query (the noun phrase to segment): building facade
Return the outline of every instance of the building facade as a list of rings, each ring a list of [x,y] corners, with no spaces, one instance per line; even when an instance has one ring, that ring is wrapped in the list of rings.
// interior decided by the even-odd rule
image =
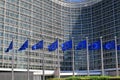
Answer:
[[[120,13],[119,11],[120,7],[120,1],[116,0],[102,0],[90,1],[84,0],[84,1],[80,3],[82,4],[69,2],[70,6],[70,21],[69,28],[70,36],[69,38],[73,37],[73,39],[75,46],[79,43],[78,42],[86,39],[87,36],[88,38],[88,44],[90,44],[98,40],[100,40],[100,37],[102,37],[103,44],[106,42],[110,41],[115,40],[115,36],[117,36],[117,44],[118,46],[120,41],[119,34],[120,34],[119,31],[120,21],[119,17]],[[111,50],[103,50],[104,66],[104,70],[105,68],[106,75],[112,75],[114,74],[115,75],[116,64],[115,49]],[[86,57],[87,59],[86,50],[87,49],[84,49],[80,50],[76,50],[74,51],[75,57],[74,56],[75,66],[75,71],[80,71],[87,70],[87,62]],[[101,61],[101,51],[99,50],[89,50],[89,66],[90,70],[101,70],[102,66]],[[72,60],[73,56],[72,55],[73,51],[66,51],[64,55],[65,55],[64,58],[62,65],[64,65],[62,69],[62,70],[71,71],[72,69]],[[118,55],[118,66],[119,68],[120,61],[119,50],[117,51]],[[113,74],[111,73],[113,72]]]
[[[47,75],[53,75],[54,73],[54,71],[57,67],[58,61],[57,51],[51,52],[48,51],[48,45],[49,45],[55,41],[58,37],[60,45],[63,41],[64,37],[64,29],[61,24],[61,15],[62,9],[60,1],[42,0],[0,0],[0,45],[0,70],[3,71],[11,71],[12,65],[12,53],[14,53],[14,70],[17,71],[26,71],[28,67],[28,58],[29,60],[29,66],[30,72],[36,72],[36,71],[40,73],[40,75],[42,74],[43,66],[43,54],[44,56],[45,60],[44,63],[45,67],[44,65],[45,70],[50,71],[52,71],[53,72]],[[44,53],[43,52],[43,50],[33,50],[32,51],[31,46],[41,40],[44,40]],[[29,40],[29,48],[23,51],[18,51],[18,50],[20,47],[28,38]],[[10,51],[7,53],[5,53],[5,51],[8,47],[12,39],[13,39],[14,45],[14,49]],[[60,49],[59,51],[60,55],[60,61],[62,61],[63,53]],[[29,53],[29,57],[27,56]]]
[[[48,45],[55,41],[58,37],[60,45],[61,44],[68,40],[73,39],[74,45],[76,46],[78,42],[84,40],[88,37],[90,43],[100,39],[101,35],[104,43],[111,40],[114,40],[114,36],[117,36],[117,43],[119,46],[120,42],[119,37],[120,31],[119,33],[120,19],[119,17],[120,13],[120,1],[118,0],[86,0],[82,2],[78,3],[79,2],[70,2],[62,0],[1,0],[0,3],[0,44],[1,42],[0,49],[0,70],[3,71],[11,71],[12,63],[12,53],[14,53],[14,69],[17,71],[23,71],[27,69],[28,64],[27,62],[28,58],[27,56],[29,52],[29,62],[30,60],[29,67],[32,73],[38,71],[40,75],[43,68],[43,50],[34,50],[36,51],[31,50],[31,46],[41,40],[44,40],[44,50],[45,62],[44,66],[45,70],[52,71],[50,75],[53,75],[55,70],[58,66],[58,58],[57,51],[51,52],[48,51]],[[75,58],[74,56],[75,62],[75,71],[87,70],[86,51],[87,50],[75,50],[74,52],[75,54]],[[74,53],[70,50],[64,52],[64,55],[61,49],[59,49],[60,56],[59,56],[61,64],[61,70],[64,71],[71,71],[72,69],[72,53]],[[92,50],[90,51],[89,52],[89,56],[90,70],[101,70],[101,54],[100,50]],[[104,68],[107,69],[115,68],[115,50],[104,50]],[[18,49],[24,42],[24,41],[28,39],[29,39],[29,48],[23,51],[18,51]],[[8,53],[4,53],[9,44],[12,39],[13,39],[14,43],[14,50],[12,50]],[[119,52],[118,50],[118,61],[120,64]]]

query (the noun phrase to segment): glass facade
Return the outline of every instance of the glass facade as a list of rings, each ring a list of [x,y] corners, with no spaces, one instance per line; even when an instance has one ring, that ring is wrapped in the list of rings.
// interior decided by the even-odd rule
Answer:
[[[15,55],[15,61],[14,68],[19,69],[27,69],[27,63],[28,57],[27,59],[28,52],[30,55],[30,59],[29,57],[30,63],[30,69],[39,70],[41,70],[43,66],[42,67],[43,57],[43,50],[39,50],[33,51],[30,49],[28,49],[24,51],[18,51],[18,48],[22,45],[25,40],[29,38],[30,39],[29,43],[29,47],[38,42],[38,41],[43,39],[45,43],[44,44],[45,50],[44,48],[45,58],[45,69],[48,70],[55,70],[57,66],[57,51],[51,52],[49,52],[47,48],[49,44],[53,42],[58,38],[61,44],[66,41],[72,39],[74,43],[75,47],[78,43],[78,42],[84,40],[85,40],[87,36],[89,40],[89,44],[100,39],[100,36],[104,37],[103,38],[103,44],[108,41],[113,40],[114,40],[114,36],[117,36],[117,43],[119,46],[120,42],[120,9],[120,1],[118,0],[86,0],[80,3],[69,2],[65,2],[62,0],[0,0],[0,44],[1,42],[0,49],[0,68],[11,68],[12,55],[13,51]],[[81,50],[75,50],[75,58],[74,56],[75,62],[75,69],[76,71],[83,70],[87,70],[86,51],[85,49]],[[59,50],[60,56],[61,66],[61,70],[66,71],[71,71],[72,69],[72,58],[73,58],[71,50],[65,51],[63,55],[63,53],[61,49]],[[100,50],[89,50],[89,54],[90,70],[101,69],[101,54]],[[107,69],[111,68],[115,68],[115,50],[104,50],[104,68]],[[9,53],[5,53],[5,51],[9,44],[12,39],[13,36],[14,38],[14,50],[10,51]],[[120,53],[118,50],[118,60],[120,66]]]
[[[18,51],[18,49],[24,42],[26,40],[29,38],[29,47],[30,47],[34,44],[43,39],[44,41],[45,65],[45,69],[48,70],[52,70],[56,69],[57,65],[57,56],[56,51],[54,52],[49,52],[47,49],[48,45],[56,40],[56,38],[58,38],[61,44],[62,41],[63,43],[63,36],[64,38],[63,31],[64,33],[63,28],[61,25],[61,5],[54,2],[55,1],[47,0],[0,0],[0,44],[1,42],[0,49],[0,68],[11,68],[12,56],[13,51],[15,55],[14,68],[19,69],[27,69],[27,63],[28,57],[27,59],[28,52],[30,56],[29,61],[30,59],[30,66],[29,64],[30,69],[38,70],[42,70],[43,54],[43,50],[38,50],[34,51],[30,49],[27,49],[23,51]],[[12,39],[13,36],[14,38],[14,49],[7,53],[5,53],[5,51],[9,44]],[[62,51],[59,51],[60,55],[61,62],[62,60]]]
[[[120,1],[118,0],[102,0],[98,2],[91,5],[86,4],[85,6],[81,5],[83,6],[80,5],[76,7],[76,6],[70,6],[69,14],[70,18],[70,22],[68,30],[71,38],[72,36],[75,46],[79,43],[78,42],[86,39],[87,36],[88,38],[89,44],[94,42],[100,39],[101,35],[102,36],[103,44],[108,41],[114,40],[115,38],[113,37],[117,36],[117,43],[119,46],[120,42],[120,34],[119,30],[120,26],[120,17],[119,19],[120,13]],[[83,70],[87,70],[86,51],[86,49],[82,49],[84,50],[75,50],[75,58],[74,56],[75,62],[75,70],[78,71]],[[89,56],[90,70],[100,70],[101,68],[101,51],[99,50],[89,50]],[[115,68],[116,67],[115,58],[115,50],[105,50],[103,51],[104,55],[104,68],[107,69]],[[64,61],[62,64],[62,70],[72,71],[72,60],[73,56],[72,55],[72,51],[66,51],[64,55]],[[120,57],[119,53],[120,53],[118,50],[118,63],[119,61],[118,67],[120,64]],[[77,3],[73,3],[73,4],[75,4],[77,5]],[[72,3],[68,3],[71,5]]]

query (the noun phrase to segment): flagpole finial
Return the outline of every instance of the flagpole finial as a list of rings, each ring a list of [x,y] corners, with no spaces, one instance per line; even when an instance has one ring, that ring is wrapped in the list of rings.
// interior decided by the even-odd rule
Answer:
[[[57,35],[55,38],[58,39]]]
[[[16,36],[12,36],[12,41],[15,37]]]
[[[42,38],[44,37],[43,33],[42,36],[41,34]]]
[[[87,39],[89,38],[87,37],[86,37]]]
[[[102,38],[102,36],[99,37]]]
[[[28,40],[30,40],[32,36],[32,35],[31,33],[28,37],[26,34]]]

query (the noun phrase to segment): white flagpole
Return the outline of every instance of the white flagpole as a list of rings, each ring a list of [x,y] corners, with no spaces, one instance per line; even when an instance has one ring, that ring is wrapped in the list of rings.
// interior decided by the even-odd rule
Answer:
[[[86,37],[86,45],[87,49],[86,47],[87,51],[87,75],[89,76],[90,75],[89,66],[89,52],[88,41],[88,37]]]
[[[116,59],[115,57],[116,61],[116,76],[119,76],[118,64],[118,60],[117,47],[117,37],[115,35],[115,55]]]
[[[30,48],[28,43],[28,52],[27,59],[28,57],[27,62],[27,79],[29,80],[29,66],[30,60],[29,62],[30,54]],[[27,39],[30,41],[30,38]]]
[[[74,64],[74,44],[73,40],[74,40],[72,36],[72,54],[73,52],[72,64],[73,76],[75,76]]]
[[[44,45],[43,46],[43,60],[42,65],[43,63],[42,67],[43,65],[42,70],[43,68],[42,72],[43,76],[42,79],[45,80],[45,56],[44,49],[45,51]],[[43,6],[42,10],[42,14],[44,14],[44,0],[42,0],[42,6]],[[44,25],[44,23],[42,20],[42,29],[43,29]],[[44,40],[45,37],[44,36],[42,32],[42,39]],[[43,20],[44,17],[42,17],[42,19]],[[44,43],[46,42],[42,43],[44,44]]]
[[[42,69],[43,73],[43,80],[45,80],[45,59],[44,48],[44,42],[43,44],[43,61],[42,65],[43,63],[43,69],[42,67],[43,71]],[[43,40],[45,39],[43,38],[42,36]]]
[[[57,37],[58,43],[58,47],[57,51],[58,57],[58,78],[60,78],[60,60],[59,47],[59,39]]]
[[[14,80],[14,49],[13,47],[12,59],[12,80]],[[12,42],[14,38],[13,36],[12,40]]]
[[[101,66],[102,72],[102,76],[104,76],[104,64],[103,51],[103,47],[102,42],[103,44],[102,40],[102,36],[100,37],[101,49],[101,62],[102,68]]]
[[[73,40],[73,36],[72,39],[72,54],[73,52],[72,56],[73,54],[72,61],[72,70],[73,76],[75,76],[74,63],[74,48],[73,44],[74,46]],[[70,5],[71,7],[71,0],[70,1]],[[71,12],[71,8],[70,7],[70,12]],[[71,21],[71,16],[70,19]]]

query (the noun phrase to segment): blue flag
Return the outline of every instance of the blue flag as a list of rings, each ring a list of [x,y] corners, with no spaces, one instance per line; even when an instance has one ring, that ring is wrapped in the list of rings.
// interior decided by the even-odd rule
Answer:
[[[65,42],[60,46],[62,47],[62,51],[66,51],[67,50],[72,49],[72,40],[70,40]]]
[[[28,49],[28,40],[26,40],[23,44],[18,50],[19,51],[26,50],[27,47]]]
[[[56,40],[56,41],[49,45],[48,48],[49,51],[55,51],[58,47],[58,40]]]
[[[117,45],[117,50],[120,50],[120,45]]]
[[[35,43],[32,47],[32,50],[41,49],[43,49],[43,40],[39,41],[36,45]]]
[[[84,41],[80,41],[76,47],[76,50],[86,49],[87,46],[85,45],[87,44],[86,41],[87,40],[82,40]]]
[[[89,45],[89,50],[97,50],[101,49],[101,44],[100,39],[99,41],[93,42],[93,43]]]
[[[13,49],[13,40],[12,40],[9,45],[9,47],[4,51],[6,52],[10,52],[8,51]]]
[[[115,49],[115,41],[114,40],[112,41],[106,42],[103,46],[104,49],[107,50]]]

